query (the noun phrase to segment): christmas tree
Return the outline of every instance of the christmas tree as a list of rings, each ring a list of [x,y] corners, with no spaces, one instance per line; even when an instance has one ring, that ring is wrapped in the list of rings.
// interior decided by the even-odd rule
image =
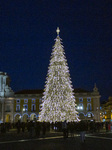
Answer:
[[[60,31],[58,27],[57,29],[57,36],[55,40],[55,43],[52,50],[50,63],[48,69],[47,79],[43,95],[43,102],[41,105],[41,111],[39,115],[39,121],[52,122],[61,122],[65,120],[68,122],[75,121],[79,121],[76,109],[75,99],[71,82],[68,65],[67,62],[65,55],[64,49],[61,41],[62,41],[60,37],[59,38],[59,33]]]

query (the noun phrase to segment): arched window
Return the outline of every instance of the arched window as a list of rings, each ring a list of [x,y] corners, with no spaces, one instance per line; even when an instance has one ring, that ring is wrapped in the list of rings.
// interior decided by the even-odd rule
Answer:
[[[77,109],[82,110],[83,110],[83,104],[81,102],[78,107],[77,108]]]
[[[80,113],[79,116],[79,118],[82,119],[80,120],[85,119],[84,113]]]
[[[32,104],[32,106],[31,110],[34,111],[36,110],[36,108],[35,104]]]
[[[90,118],[92,118],[92,113],[88,113],[87,116]]]
[[[20,105],[16,105],[16,112],[19,112],[20,110]]]
[[[23,112],[29,111],[28,110],[28,106],[29,105],[25,104],[23,106]]]
[[[92,110],[91,105],[91,103],[88,103],[87,105],[87,109],[88,111]]]

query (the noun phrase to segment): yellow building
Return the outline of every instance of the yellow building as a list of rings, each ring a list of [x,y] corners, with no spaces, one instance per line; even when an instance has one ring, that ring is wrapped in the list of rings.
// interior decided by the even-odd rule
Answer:
[[[101,120],[101,121],[106,122],[110,122],[111,121],[112,123],[112,97],[109,97],[107,101],[106,102],[102,104],[102,110],[100,114]]]
[[[34,120],[38,119],[39,113],[40,108],[39,110],[40,105],[42,102],[42,98],[43,90],[24,90],[15,93],[14,106],[14,122],[20,120],[25,122],[30,120]],[[79,111],[79,116],[81,120],[88,120],[92,121],[95,120],[99,122],[100,120],[100,96],[97,88],[95,84],[95,86],[92,92],[81,89],[75,89],[74,91],[76,100],[77,108],[78,113]]]
[[[43,90],[24,90],[14,93],[9,86],[9,82],[10,80],[7,74],[2,72],[0,74],[0,90],[1,88],[0,95],[0,122],[16,122],[19,120],[25,122],[32,120],[38,120],[40,108],[40,103],[41,105],[42,101]],[[100,95],[96,85],[95,85],[92,92],[81,89],[76,89],[74,90],[77,107],[77,111],[79,112],[79,118],[82,120],[91,120],[100,121]],[[4,82],[4,86],[3,84]]]
[[[74,90],[75,94],[76,101],[77,107],[77,111],[79,112],[79,116],[81,120],[88,120],[92,121],[94,120],[100,122],[100,97],[101,97],[98,91],[98,88],[96,87],[96,83],[93,89],[93,91],[89,92],[91,91],[87,91],[80,89],[78,89]]]
[[[38,119],[39,111],[39,104],[41,101],[42,93],[41,95],[42,91],[43,90],[23,90],[15,93],[14,104],[14,122],[18,122],[16,121],[20,120],[24,122],[26,122],[32,120],[36,120]]]

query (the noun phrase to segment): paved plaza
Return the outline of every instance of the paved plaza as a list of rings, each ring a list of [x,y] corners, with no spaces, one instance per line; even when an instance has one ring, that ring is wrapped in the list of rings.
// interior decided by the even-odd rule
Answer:
[[[77,133],[74,138],[72,138],[69,136],[68,138],[64,139],[62,133],[57,133],[53,132],[45,135],[47,136],[43,138],[43,137],[38,138],[34,137],[32,139],[29,137],[25,137],[21,134],[16,136],[16,138],[14,138],[15,134],[14,133],[9,133],[5,136],[0,136],[0,150],[98,150],[102,149],[103,150],[107,150],[112,148],[112,134],[111,132],[107,133],[105,132],[93,134],[86,134],[86,139],[85,143],[81,143],[80,141],[80,137]],[[12,136],[10,135],[12,134]],[[25,136],[27,136],[26,134]]]

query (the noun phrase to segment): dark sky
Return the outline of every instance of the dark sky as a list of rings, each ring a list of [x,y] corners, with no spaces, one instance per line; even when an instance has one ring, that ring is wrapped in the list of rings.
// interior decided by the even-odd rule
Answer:
[[[58,25],[60,29],[60,37],[62,38],[65,52],[69,67],[72,81],[74,88],[83,88],[87,90],[92,90],[94,86],[94,83],[96,83],[100,93],[102,97],[101,100],[107,99],[110,96],[112,96],[112,1],[110,0],[56,0],[57,1],[51,0],[0,0],[0,71],[7,72],[11,79],[11,86],[14,91],[25,89],[40,89],[44,88],[50,58],[52,50],[52,46],[54,45],[54,40],[56,37],[56,29]]]

